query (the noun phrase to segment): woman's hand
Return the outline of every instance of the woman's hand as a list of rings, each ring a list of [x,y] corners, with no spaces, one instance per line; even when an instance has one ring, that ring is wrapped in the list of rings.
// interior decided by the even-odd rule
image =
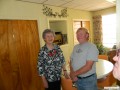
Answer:
[[[43,83],[45,88],[48,88],[48,83],[45,77],[43,75],[42,77]]]
[[[66,79],[70,79],[70,77],[67,71],[64,71],[64,75]]]

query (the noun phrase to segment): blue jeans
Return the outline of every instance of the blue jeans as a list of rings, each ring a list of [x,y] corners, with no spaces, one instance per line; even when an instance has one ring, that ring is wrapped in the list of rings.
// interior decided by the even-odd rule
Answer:
[[[76,81],[77,89],[80,90],[98,90],[97,85],[97,77],[95,73],[94,75],[93,75],[89,77],[78,79],[78,81]]]

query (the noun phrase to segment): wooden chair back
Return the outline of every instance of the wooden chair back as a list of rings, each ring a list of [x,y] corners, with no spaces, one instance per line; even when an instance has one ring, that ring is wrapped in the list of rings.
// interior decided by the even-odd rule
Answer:
[[[108,60],[108,56],[106,55],[98,55],[99,60],[100,59],[103,59]]]
[[[77,90],[77,88],[73,87],[72,86],[72,80],[70,79],[66,79],[64,76],[63,78],[62,76],[61,81],[62,90]]]

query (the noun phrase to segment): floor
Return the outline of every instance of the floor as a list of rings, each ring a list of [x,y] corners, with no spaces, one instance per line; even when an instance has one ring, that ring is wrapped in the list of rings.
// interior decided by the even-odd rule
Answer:
[[[110,87],[104,87],[104,89],[100,88],[97,89],[99,90],[120,90],[120,86],[119,86],[115,83]]]
[[[97,89],[99,90],[120,90],[120,87],[118,85],[117,86],[115,82],[111,87],[105,87],[104,89],[100,88]],[[60,89],[62,90],[62,88]]]

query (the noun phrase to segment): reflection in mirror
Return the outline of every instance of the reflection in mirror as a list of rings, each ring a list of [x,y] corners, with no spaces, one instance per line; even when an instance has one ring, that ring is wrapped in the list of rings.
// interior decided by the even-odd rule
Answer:
[[[53,30],[55,33],[55,38],[54,43],[58,45],[63,45],[68,43],[67,34],[67,20],[49,20],[49,28]]]

